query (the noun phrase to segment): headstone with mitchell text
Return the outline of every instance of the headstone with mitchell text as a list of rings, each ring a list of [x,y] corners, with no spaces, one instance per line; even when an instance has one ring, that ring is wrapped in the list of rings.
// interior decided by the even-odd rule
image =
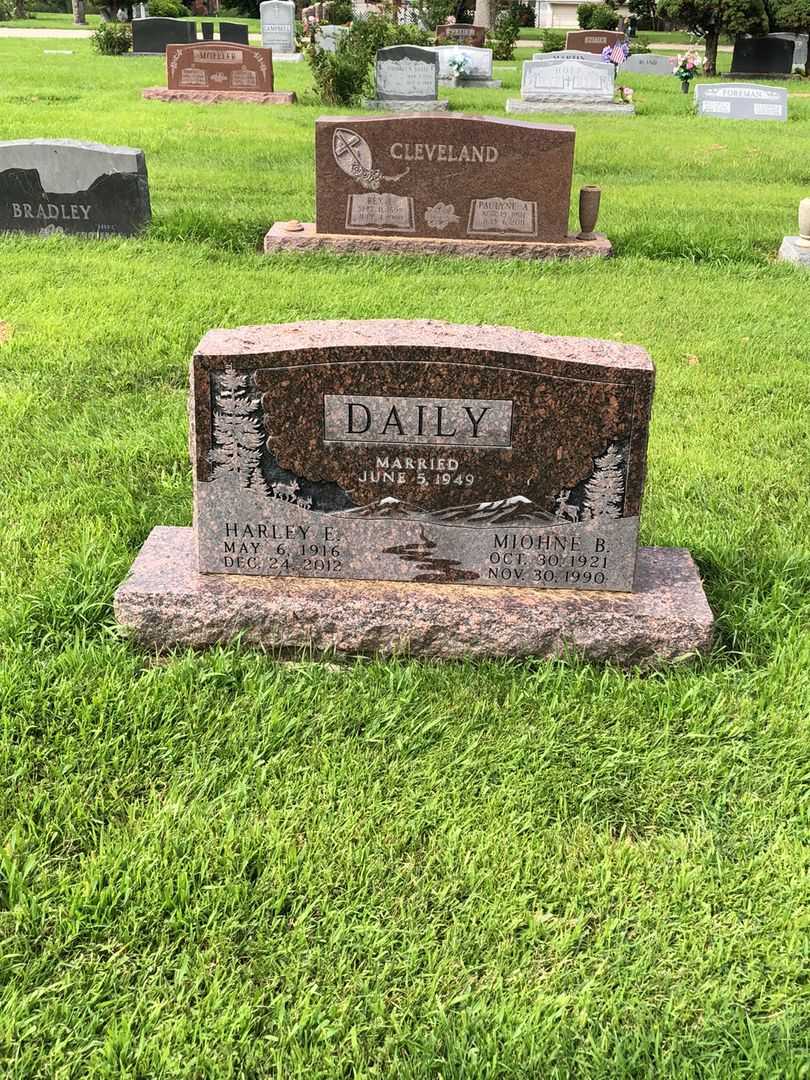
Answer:
[[[491,49],[456,45],[444,45],[433,48],[439,59],[439,79],[442,84],[474,89],[499,89],[502,81],[493,79],[493,54]],[[455,66],[460,60],[462,68]],[[464,74],[458,75],[459,70]]]
[[[195,509],[193,529],[155,528],[114,600],[117,619],[140,641],[150,646],[215,645],[238,637],[245,644],[343,654],[404,652],[415,656],[556,655],[570,651],[631,664],[673,659],[709,646],[712,620],[694,563],[683,549],[637,549],[655,368],[643,348],[614,342],[554,337],[497,326],[461,326],[429,321],[375,320],[300,323],[209,331],[195,350],[191,367],[191,447]]]
[[[295,93],[274,91],[274,77],[271,50],[222,41],[211,42],[199,42],[192,45],[168,46],[166,54],[167,86],[148,88],[142,92],[144,98],[164,101],[195,102],[201,104],[236,102],[264,104],[294,104]]]
[[[415,111],[430,112],[449,107],[447,100],[438,100],[439,70],[439,61],[436,49],[409,45],[401,45],[378,49],[375,60],[375,75],[376,97],[364,102],[366,107],[392,111]]]
[[[265,0],[259,5],[262,46],[272,50],[274,62],[283,61],[299,61],[303,58],[301,53],[296,52],[295,31],[295,3],[291,0]]]
[[[132,23],[132,54],[137,55],[164,55],[167,45],[189,43],[196,41],[196,24],[192,21],[185,21],[180,19],[156,17],[148,17],[144,19],[134,19]]]
[[[753,84],[747,85],[739,83],[726,84],[698,83],[695,92],[697,115],[713,118],[740,120],[786,121],[788,106],[787,90]]]
[[[21,232],[48,235],[55,233],[95,235],[99,237],[136,234],[152,219],[145,159],[142,150],[79,141],[42,139],[0,142],[0,231]]]
[[[413,115],[381,117],[320,117],[316,123],[316,219],[313,225],[277,222],[266,236],[265,251],[329,247],[341,251],[384,250],[527,258],[608,254],[611,247],[604,237],[579,240],[568,234],[575,133],[571,127],[453,114]]]

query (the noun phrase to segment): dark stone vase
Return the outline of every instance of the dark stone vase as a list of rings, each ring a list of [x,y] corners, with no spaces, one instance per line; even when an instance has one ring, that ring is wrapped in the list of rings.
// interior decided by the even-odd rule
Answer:
[[[580,231],[578,235],[578,239],[593,239],[596,235],[594,231],[598,216],[601,197],[601,188],[594,186],[586,186],[580,189],[579,204],[579,211]]]
[[[690,85],[691,80],[685,79],[681,79],[681,87],[682,93],[687,94],[689,93]]]

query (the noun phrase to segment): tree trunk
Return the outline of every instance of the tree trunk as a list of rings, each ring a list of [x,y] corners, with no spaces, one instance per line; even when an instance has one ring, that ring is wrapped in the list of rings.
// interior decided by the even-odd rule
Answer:
[[[26,19],[27,15],[25,5],[25,0],[15,0],[15,19]]]
[[[73,20],[74,24],[79,25],[86,25],[85,6],[84,0],[72,0]]]
[[[713,28],[705,33],[705,52],[706,64],[704,70],[706,74],[712,76],[716,75],[717,52],[719,40],[719,34],[718,30]]]
[[[492,26],[492,18],[491,5],[494,0],[476,0],[475,6],[474,25],[484,27],[490,29]]]

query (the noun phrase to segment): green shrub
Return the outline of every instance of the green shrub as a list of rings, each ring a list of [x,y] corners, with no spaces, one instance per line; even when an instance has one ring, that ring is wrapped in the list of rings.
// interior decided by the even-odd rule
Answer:
[[[333,0],[329,14],[329,20],[332,24],[339,25],[345,25],[351,23],[353,19],[353,10],[351,0]]]
[[[494,60],[509,60],[513,59],[514,48],[520,34],[520,25],[512,16],[508,8],[498,16],[494,28],[487,37],[487,44],[492,50]]]
[[[332,105],[355,105],[365,89],[371,91],[373,76],[372,66],[377,49],[393,45],[408,44],[426,46],[432,44],[432,34],[412,24],[398,25],[378,14],[355,19],[349,31],[341,37],[335,52],[327,52],[308,40],[301,44],[312,71],[317,93],[324,103]]]
[[[577,6],[577,18],[580,28],[598,30],[615,30],[618,25],[618,16],[612,6],[607,3],[582,3]]]
[[[630,55],[642,54],[646,54],[652,51],[649,46],[649,39],[636,38],[630,41]]]
[[[14,5],[13,0],[0,0],[0,21],[11,19],[14,13]]]
[[[521,27],[534,27],[535,23],[535,10],[533,5],[516,0],[511,0],[508,10],[510,17]]]
[[[541,30],[539,38],[540,47],[539,51],[546,52],[553,52],[565,49],[566,33],[567,32],[549,28]]]
[[[102,55],[121,55],[126,53],[130,50],[132,43],[131,27],[125,23],[111,22],[109,23],[101,23],[93,34],[91,39],[92,47]]]
[[[179,18],[186,17],[190,14],[190,10],[178,0],[149,0],[148,4],[149,16],[169,18]]]

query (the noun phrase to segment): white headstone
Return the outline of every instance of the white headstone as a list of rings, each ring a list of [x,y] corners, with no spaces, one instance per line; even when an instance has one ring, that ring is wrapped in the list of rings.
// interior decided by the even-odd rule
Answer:
[[[521,98],[527,101],[560,98],[613,102],[615,74],[613,64],[597,60],[541,60],[524,62],[522,71]]]
[[[336,25],[324,24],[318,26],[316,34],[316,43],[324,50],[330,52],[336,52],[340,38],[347,32],[348,28],[344,26]]]
[[[653,54],[638,53],[630,56],[620,67],[620,73],[635,73],[648,75],[671,76],[674,70],[674,60],[666,57]]]
[[[260,5],[260,12],[262,47],[273,49],[273,60],[278,59],[278,54],[295,53],[295,34],[294,30],[295,12],[295,3],[291,0],[265,0]]]
[[[531,60],[545,60],[552,59],[557,60],[580,59],[593,61],[595,54],[578,50],[558,50],[560,51],[534,53]]]
[[[434,50],[439,58],[439,78],[444,79],[452,78],[456,74],[449,64],[452,59],[463,57],[467,60],[468,68],[467,73],[463,76],[465,79],[488,80],[492,79],[492,50],[488,48],[481,48],[466,46],[451,45],[447,46],[437,46]]]
[[[696,86],[695,96],[698,115],[719,118],[746,120],[766,120],[787,121],[787,90],[751,84],[721,84],[701,83]]]

